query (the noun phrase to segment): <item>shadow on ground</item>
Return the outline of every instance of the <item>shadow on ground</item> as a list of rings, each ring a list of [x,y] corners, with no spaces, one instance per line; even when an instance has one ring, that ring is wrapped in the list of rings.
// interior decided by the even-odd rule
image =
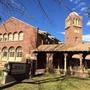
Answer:
[[[61,81],[65,79],[65,76],[61,76],[63,77],[58,77],[45,79],[41,80],[36,80],[32,78],[30,79],[26,79],[21,81],[17,81],[10,83],[9,83],[5,85],[0,86],[0,90],[2,90],[10,87],[21,83],[36,84],[39,85],[40,84],[50,82],[60,81],[61,79]]]
[[[49,75],[48,79],[47,76],[45,76],[41,75],[41,76],[37,76],[33,78],[29,79],[21,80],[23,81],[18,81],[7,84],[0,87],[0,90],[2,90],[13,86],[19,84],[24,83],[29,84],[33,84],[38,85],[38,88],[41,88],[41,86],[43,83],[55,82],[60,81],[61,82],[61,86],[60,84],[56,87],[61,88],[63,89],[59,89],[62,90],[64,90],[63,87],[62,88],[63,83],[64,82],[62,81],[67,82],[67,86],[70,86],[79,90],[79,87],[78,86],[73,84],[72,81],[68,80],[71,79],[75,79],[77,81],[78,80],[82,80],[82,81],[86,80],[90,80],[90,79],[84,78],[78,78],[65,76],[61,76],[55,77],[57,76],[50,77]],[[42,76],[45,77],[46,77],[46,80],[45,78],[41,78]],[[38,78],[41,80],[36,79]],[[41,90],[43,89],[39,89]],[[86,82],[85,81],[85,83],[86,83]],[[88,84],[88,83],[87,82],[87,84]],[[90,85],[90,84],[89,83],[89,85]]]

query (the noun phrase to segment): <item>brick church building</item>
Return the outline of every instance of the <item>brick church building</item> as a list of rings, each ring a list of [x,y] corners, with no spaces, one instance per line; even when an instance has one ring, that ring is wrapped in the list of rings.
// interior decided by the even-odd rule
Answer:
[[[0,25],[0,68],[4,66],[5,63],[10,62],[26,62],[24,61],[28,58],[29,58],[33,57],[31,55],[31,50],[35,49],[36,48],[40,45],[47,44],[57,44],[59,43],[59,39],[58,41],[55,37],[52,36],[48,33],[44,31],[40,30],[39,29],[39,28],[34,27],[14,17],[9,18],[6,22],[5,22]]]
[[[66,74],[69,70],[70,72],[70,74],[81,75],[87,75],[87,74],[90,70],[90,43],[84,43],[82,40],[83,33],[82,28],[82,18],[79,14],[75,12],[71,12],[68,16],[65,21],[65,39],[64,43],[60,43],[57,39],[49,34],[49,33],[39,30],[39,28],[36,28],[17,19],[13,17],[8,20],[1,25],[0,28],[0,67],[3,67],[5,63],[10,62],[25,62],[27,58],[32,60],[32,59],[36,60],[36,67],[37,71],[40,70],[44,71],[42,72],[53,71],[57,73],[62,73]]]
[[[71,12],[68,16],[65,21],[65,39],[64,43],[61,44],[41,45],[36,49],[34,50],[34,53],[38,54],[37,55],[37,69],[43,69],[44,71],[47,70],[47,71],[52,69],[56,72],[63,72],[64,74],[68,72],[66,71],[70,71],[71,73],[69,74],[81,75],[85,76],[87,72],[90,71],[90,43],[84,43],[82,40],[83,33],[82,28],[83,24],[82,26],[82,18],[79,14],[75,12]]]

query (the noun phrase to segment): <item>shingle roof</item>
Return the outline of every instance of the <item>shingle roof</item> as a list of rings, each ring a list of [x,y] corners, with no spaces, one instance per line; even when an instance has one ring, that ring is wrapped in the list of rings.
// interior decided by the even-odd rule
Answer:
[[[54,44],[50,45],[41,45],[37,48],[33,51],[66,51],[69,47],[64,44]]]
[[[73,46],[68,45],[68,46],[64,44],[59,44],[45,45],[41,45],[37,48],[33,51],[39,52],[40,51],[46,52],[45,51],[47,52],[50,51],[50,52],[53,51],[90,51],[90,43],[86,43],[82,44],[78,44]]]

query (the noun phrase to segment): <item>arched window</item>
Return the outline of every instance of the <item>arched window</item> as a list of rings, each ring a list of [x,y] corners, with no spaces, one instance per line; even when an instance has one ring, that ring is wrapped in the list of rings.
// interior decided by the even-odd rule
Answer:
[[[79,25],[79,19],[77,19],[77,25]]]
[[[15,51],[14,47],[10,47],[9,50],[9,57],[14,57],[15,53]]]
[[[76,19],[76,25],[78,25],[78,19]]]
[[[79,19],[78,18],[74,18],[73,23],[75,25],[79,25]]]
[[[23,37],[24,35],[22,31],[20,32],[19,33],[19,40],[23,40]]]
[[[9,41],[13,41],[13,34],[11,33],[9,33],[8,37]]]
[[[22,57],[22,47],[20,46],[16,48],[16,57]]]
[[[3,35],[1,33],[0,35],[0,41],[4,40],[3,39]]]
[[[74,18],[73,23],[75,26],[76,24],[76,18]]]
[[[8,35],[5,33],[3,36],[3,40],[6,41],[8,40]]]
[[[12,35],[14,35],[14,41],[17,41],[18,39],[18,33],[16,32]]]
[[[8,53],[8,51],[7,47],[5,47],[2,49],[2,53],[3,57],[7,57]]]

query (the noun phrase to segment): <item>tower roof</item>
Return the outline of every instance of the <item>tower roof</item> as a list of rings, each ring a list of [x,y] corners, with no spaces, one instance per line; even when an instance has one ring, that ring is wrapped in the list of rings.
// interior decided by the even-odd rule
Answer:
[[[73,11],[67,16],[66,20],[73,16],[78,16],[79,17],[80,16],[77,12]]]
[[[75,15],[78,16],[80,15],[76,12],[74,11],[69,14],[69,16]]]

